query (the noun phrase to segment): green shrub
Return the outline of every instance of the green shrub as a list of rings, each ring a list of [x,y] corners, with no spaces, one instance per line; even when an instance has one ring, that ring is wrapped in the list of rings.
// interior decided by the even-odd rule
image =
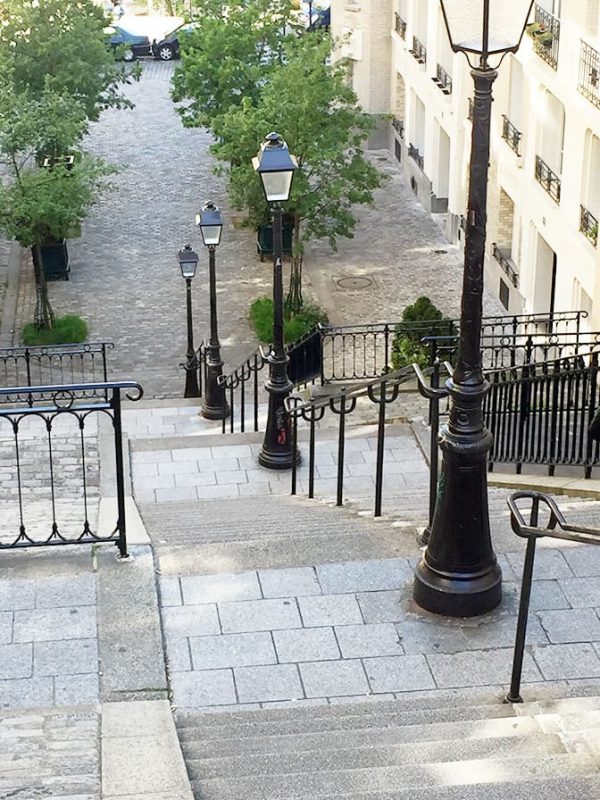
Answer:
[[[429,365],[430,359],[429,347],[420,343],[423,338],[429,336],[445,336],[452,337],[456,335],[456,327],[450,319],[444,317],[441,311],[425,296],[421,296],[414,303],[405,308],[402,317],[403,321],[396,326],[394,338],[392,342],[392,367],[397,370],[412,363],[416,363],[423,368]]]
[[[88,335],[88,327],[86,321],[80,317],[75,315],[65,315],[55,319],[53,327],[49,329],[44,328],[38,329],[34,323],[29,323],[24,326],[22,332],[22,340],[24,345],[54,345],[72,343],[79,343],[85,341]]]
[[[324,323],[328,322],[326,311],[315,304],[305,304],[299,313],[291,317],[284,318],[284,339],[287,344],[299,339],[315,327],[319,322]],[[271,298],[263,297],[252,302],[250,309],[250,319],[257,338],[262,342],[271,342],[273,330],[273,303]]]

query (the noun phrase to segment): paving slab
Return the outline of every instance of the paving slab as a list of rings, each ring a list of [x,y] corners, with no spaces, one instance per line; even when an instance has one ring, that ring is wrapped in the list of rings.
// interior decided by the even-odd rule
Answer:
[[[350,659],[346,660],[322,661],[299,664],[301,676],[307,697],[323,697],[364,694],[368,694],[370,690],[362,663],[359,659]]]
[[[333,629],[329,627],[314,628],[279,631],[274,631],[272,635],[277,653],[277,658],[280,663],[308,661],[327,660],[340,658],[340,652]]]
[[[304,626],[309,627],[321,627],[335,625],[359,624],[363,621],[358,603],[354,595],[338,594],[298,598],[298,603]]]
[[[335,633],[343,658],[356,658],[382,656],[404,655],[404,650],[399,640],[399,635],[392,623],[384,623],[380,624],[371,624],[340,626],[335,626]]]
[[[253,632],[250,633],[226,634],[218,636],[206,636],[189,638],[192,663],[194,670],[220,669],[224,668],[257,665],[274,664],[277,660],[270,632]]]
[[[234,669],[235,680],[240,703],[250,703],[270,701],[289,701],[304,697],[304,693],[296,664],[279,664],[271,666],[242,667]]]
[[[226,601],[236,601],[262,599],[261,587],[255,572],[235,574],[223,574],[211,576],[181,577],[181,584],[182,594],[184,604],[192,604],[215,603]]]
[[[233,633],[285,629],[303,626],[298,610],[297,601],[293,598],[282,598],[237,602],[224,602],[219,604],[218,609],[223,633]]]
[[[430,689],[435,688],[436,684],[424,656],[392,656],[363,659],[364,666],[369,682],[372,691],[378,693],[401,692]]]

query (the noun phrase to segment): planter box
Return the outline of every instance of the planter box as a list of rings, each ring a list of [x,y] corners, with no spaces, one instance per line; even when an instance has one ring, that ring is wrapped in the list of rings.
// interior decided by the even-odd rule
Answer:
[[[266,224],[259,227],[257,234],[257,251],[260,256],[260,260],[264,262],[264,255],[273,255],[273,228],[272,224]],[[284,217],[283,223],[282,248],[284,254],[291,255],[294,228],[293,219],[290,221]]]
[[[43,244],[40,248],[43,269],[46,280],[69,280],[70,266],[66,240]]]

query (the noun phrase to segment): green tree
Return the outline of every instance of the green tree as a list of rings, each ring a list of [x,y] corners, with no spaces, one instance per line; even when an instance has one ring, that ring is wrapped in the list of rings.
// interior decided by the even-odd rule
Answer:
[[[4,0],[0,5],[0,61],[10,69],[15,90],[40,99],[48,89],[62,96],[68,95],[80,102],[88,118],[95,121],[103,109],[110,106],[123,107],[131,105],[119,91],[119,84],[129,79],[123,65],[116,62],[113,54],[108,47],[104,30],[108,22],[101,8],[91,0]]]
[[[183,103],[178,109],[184,125],[191,127],[204,126],[212,129],[216,118],[227,112],[231,106],[239,106],[243,99],[256,103],[262,88],[268,81],[273,69],[281,63],[284,43],[292,34],[291,0],[246,0],[230,5],[224,14],[224,4],[218,0],[195,0],[196,27],[185,39],[181,61],[174,75],[172,96],[176,103]]]
[[[302,306],[302,266],[305,244],[312,239],[327,238],[334,250],[339,236],[352,238],[357,221],[356,206],[373,203],[373,192],[382,184],[383,176],[363,154],[363,143],[374,125],[374,121],[359,108],[355,94],[347,84],[345,63],[330,63],[330,37],[316,32],[286,41],[283,60],[271,73],[268,81],[263,84],[257,97],[244,97],[241,103],[214,121],[214,132],[218,140],[212,150],[220,160],[229,164],[230,192],[233,207],[248,209],[251,223],[256,226],[269,221],[269,212],[259,181],[252,168],[251,159],[266,134],[274,129],[285,138],[300,167],[295,175],[291,197],[284,210],[294,218],[293,257],[287,307],[294,314]]]

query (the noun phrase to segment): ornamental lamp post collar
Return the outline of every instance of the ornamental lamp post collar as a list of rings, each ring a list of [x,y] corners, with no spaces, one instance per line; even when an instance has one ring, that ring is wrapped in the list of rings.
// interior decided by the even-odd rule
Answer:
[[[182,277],[186,279],[193,279],[195,275],[198,262],[198,254],[192,249],[191,245],[187,244],[178,253],[178,259],[181,270]]]
[[[520,46],[533,5],[533,0],[511,0],[509,11],[506,3],[496,0],[440,0],[442,12],[452,50],[464,53],[472,68],[487,69],[497,69],[506,54],[516,52]],[[490,57],[494,57],[494,64],[489,63]],[[471,58],[476,57],[475,63]]]
[[[283,202],[289,200],[294,172],[298,167],[296,157],[290,154],[287,144],[278,133],[272,132],[267,135],[257,154],[252,160],[253,165],[261,180],[267,203]]]
[[[196,215],[196,224],[200,229],[204,245],[208,247],[214,247],[219,245],[223,226],[222,216],[219,207],[215,205],[213,201],[206,201],[200,213]]]

